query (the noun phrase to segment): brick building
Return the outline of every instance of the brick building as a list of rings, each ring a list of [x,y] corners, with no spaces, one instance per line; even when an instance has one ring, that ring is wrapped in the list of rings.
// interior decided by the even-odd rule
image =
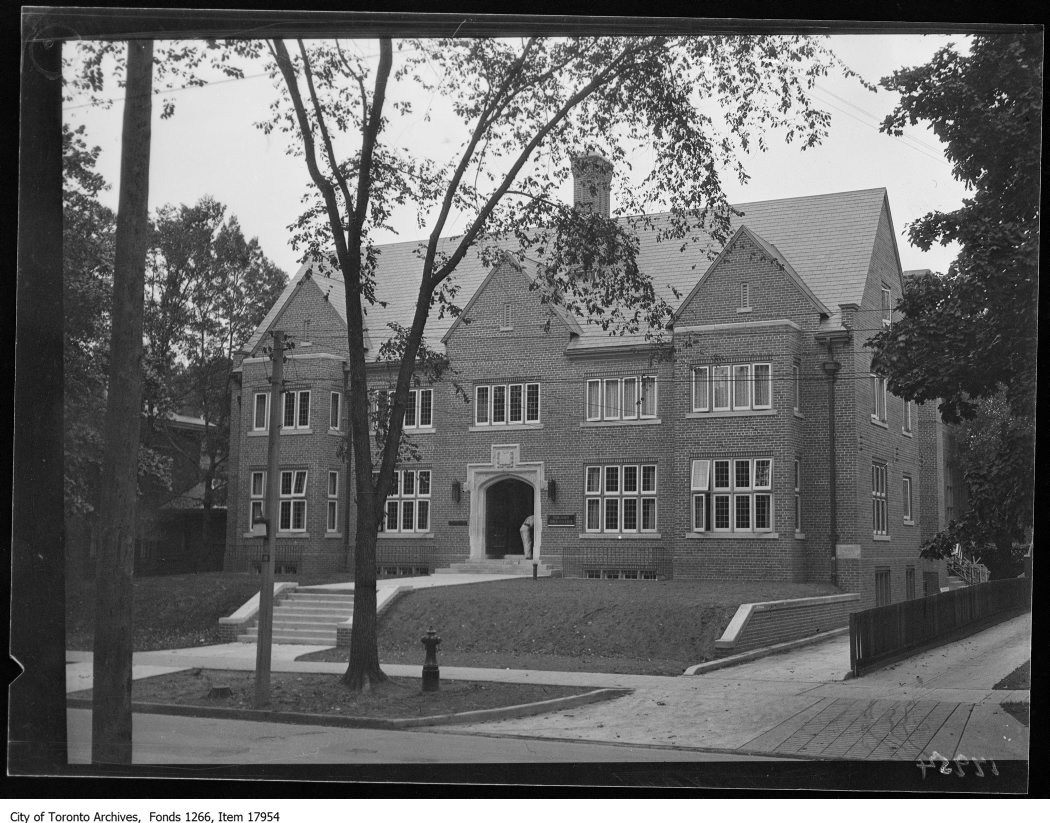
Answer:
[[[420,459],[402,466],[376,552],[380,574],[431,572],[457,561],[521,554],[520,524],[529,513],[535,516],[534,546],[540,562],[567,576],[729,578],[836,581],[843,590],[862,592],[864,605],[896,601],[945,585],[943,564],[919,559],[920,540],[943,526],[950,503],[947,436],[934,407],[917,408],[887,393],[884,381],[871,375],[866,339],[890,320],[903,280],[886,190],[869,190],[741,204],[726,247],[657,241],[654,229],[640,233],[639,266],[652,277],[659,294],[676,306],[672,348],[661,348],[641,336],[612,336],[542,302],[530,285],[536,263],[508,258],[490,268],[469,254],[453,276],[466,303],[460,318],[429,319],[427,340],[442,341],[455,378],[415,389],[405,424]],[[227,566],[244,567],[263,542],[252,518],[261,513],[265,488],[269,359],[262,352],[268,330],[282,328],[297,344],[286,361],[282,413],[279,560],[301,571],[353,569],[344,530],[355,517],[340,448],[346,430],[344,293],[341,278],[304,267],[291,282],[246,347],[232,409]],[[366,320],[371,352],[388,336],[388,322],[408,324],[419,278],[415,242],[381,247],[376,294],[386,305],[370,306]],[[375,363],[373,387],[392,386],[392,376]],[[590,186],[576,185],[578,201]]]

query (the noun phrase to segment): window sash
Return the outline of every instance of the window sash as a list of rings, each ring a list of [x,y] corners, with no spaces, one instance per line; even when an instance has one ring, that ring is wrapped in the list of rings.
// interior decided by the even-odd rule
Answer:
[[[745,489],[750,490],[752,487],[752,462],[749,460],[734,460],[733,488],[738,489]]]
[[[657,519],[656,517],[657,511],[657,502],[655,497],[641,497],[642,515],[641,530],[644,532],[655,532]]]
[[[883,285],[881,292],[881,302],[882,320],[884,325],[890,325],[892,319],[891,296],[891,289]]]
[[[733,496],[734,500],[733,508],[734,512],[733,522],[735,531],[751,531],[752,515],[752,495],[748,494],[739,494]]]
[[[604,379],[603,408],[603,418],[609,420],[620,419],[620,379]]]
[[[416,532],[425,532],[429,531],[429,524],[430,502],[426,499],[421,499],[417,501],[416,510],[417,519],[416,520]]]
[[[749,295],[749,283],[742,283],[740,290],[740,308],[750,308]]]
[[[903,431],[910,433],[912,430],[912,401],[908,400],[903,400],[903,404],[902,417],[903,421],[902,426]]]
[[[693,391],[692,410],[695,412],[707,412],[710,408],[710,390],[709,367],[699,367],[693,369]]]
[[[657,384],[655,376],[648,375],[641,377],[641,403],[640,416],[643,418],[655,418],[657,413]]]
[[[713,488],[718,489],[727,489],[731,488],[730,470],[730,460],[714,460],[714,479]]]
[[[266,473],[261,471],[256,471],[251,473],[251,486],[250,497],[263,497],[265,493],[265,479]]]
[[[656,464],[641,465],[641,489],[643,493],[656,493]]]
[[[732,396],[734,409],[747,409],[751,408],[750,376],[751,370],[750,364],[742,364],[733,366],[733,389]]]
[[[754,527],[755,531],[772,531],[772,495],[757,493],[754,496]]]
[[[403,428],[417,428],[417,414],[418,392],[415,390],[409,390],[403,420]]]
[[[713,398],[712,409],[716,411],[730,409],[730,371],[729,366],[715,366],[712,370],[712,380]]]
[[[302,391],[298,393],[298,405],[297,426],[300,428],[308,428],[310,423],[310,391]]]
[[[756,490],[767,489],[771,489],[772,475],[772,459],[764,458],[760,458],[754,460],[753,486]]]
[[[522,423],[524,418],[523,397],[523,388],[522,384],[509,385],[509,423]]]
[[[771,408],[771,365],[764,363],[758,363],[753,365],[753,407],[756,409],[766,409]]]
[[[882,422],[886,422],[886,405],[887,383],[886,378],[873,374],[871,375],[872,395],[872,418]]]
[[[490,398],[490,390],[489,386],[477,386],[475,392],[475,421],[476,425],[488,425],[491,418],[489,404]]]
[[[716,494],[714,497],[714,510],[713,514],[714,524],[714,531],[731,531],[730,504],[730,495],[726,494]]]
[[[601,419],[602,415],[602,407],[601,398],[602,392],[600,380],[587,380],[587,386],[586,409],[586,419],[589,421],[596,421]]]
[[[708,491],[710,487],[710,460],[700,459],[693,459],[691,466],[691,489],[695,491]]]
[[[604,521],[603,519],[604,530],[614,532],[619,531],[620,527],[619,514],[620,498],[614,496],[604,497]]]
[[[336,532],[338,529],[338,501],[334,500],[329,500],[327,504],[327,512],[326,531],[331,532]]]
[[[267,430],[269,422],[269,394],[263,393],[255,393],[255,404],[253,422],[253,430]]]
[[[638,466],[634,465],[626,465],[622,467],[622,493],[626,495],[629,494],[637,494],[639,490],[639,473]]]
[[[707,530],[706,525],[706,516],[707,494],[693,494],[692,519],[692,530],[695,532],[702,532]]]
[[[338,487],[339,473],[335,471],[330,471],[328,475],[328,497],[334,497],[338,495]]]
[[[793,390],[794,396],[793,403],[793,410],[796,412],[800,412],[800,369],[798,365],[792,366]]]
[[[506,405],[506,385],[496,385],[492,387],[492,414],[491,419],[493,425],[501,424],[505,424],[507,419],[506,414],[507,410]]]
[[[433,424],[433,390],[429,389],[419,390],[419,408],[418,419],[420,428],[430,428]]]
[[[331,392],[330,397],[330,429],[337,430],[341,428],[341,394],[337,392]]]
[[[599,494],[601,491],[601,484],[602,470],[600,466],[588,466],[586,470],[585,481],[585,493],[590,494]]]
[[[599,532],[601,529],[601,497],[588,497],[586,501],[586,517],[585,530],[588,532]]]
[[[296,412],[296,392],[286,392],[284,395],[284,407],[283,428],[294,428],[297,417]]]
[[[604,485],[603,490],[606,494],[613,493],[618,494],[620,490],[619,466],[605,466],[604,475]]]
[[[639,527],[638,497],[624,497],[621,504],[622,510],[622,531],[629,533],[638,531]]]
[[[903,517],[904,521],[908,522],[912,522],[913,518],[912,501],[912,481],[910,477],[906,476],[902,478],[902,487]]]
[[[525,422],[538,422],[540,418],[540,383],[526,383]]]
[[[623,386],[622,403],[623,401],[622,415],[623,419],[635,419],[639,416],[640,410],[640,401],[638,395],[638,378],[633,377],[622,379]]]

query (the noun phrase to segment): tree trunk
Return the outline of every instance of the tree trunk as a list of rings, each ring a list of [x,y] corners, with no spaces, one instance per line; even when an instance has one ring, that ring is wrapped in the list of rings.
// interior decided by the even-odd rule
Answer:
[[[380,667],[378,655],[377,627],[376,553],[377,531],[371,505],[362,501],[363,495],[359,493],[358,498],[355,551],[354,600],[349,666],[343,677],[343,684],[356,691],[367,691],[373,686],[388,679]]]
[[[131,677],[133,625],[133,574],[137,472],[143,385],[142,346],[145,259],[148,235],[148,207],[153,41],[129,42],[118,211],[115,239],[110,373],[106,415],[100,514],[101,531],[96,568],[96,604],[93,673],[92,763],[132,763]]]

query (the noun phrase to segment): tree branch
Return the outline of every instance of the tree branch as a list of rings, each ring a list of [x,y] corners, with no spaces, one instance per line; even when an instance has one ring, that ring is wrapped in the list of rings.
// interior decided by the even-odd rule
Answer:
[[[310,62],[303,41],[297,40],[303,61],[304,73],[307,83],[316,119],[321,133],[329,163],[340,191],[343,196],[347,215],[351,214],[354,210],[345,177],[340,170],[335,155],[330,136],[315,89]]]

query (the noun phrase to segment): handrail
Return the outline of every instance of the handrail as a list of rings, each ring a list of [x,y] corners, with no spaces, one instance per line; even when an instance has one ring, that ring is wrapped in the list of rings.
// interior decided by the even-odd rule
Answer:
[[[977,560],[973,560],[964,556],[948,558],[948,571],[963,580],[970,586],[989,581],[989,570]]]

